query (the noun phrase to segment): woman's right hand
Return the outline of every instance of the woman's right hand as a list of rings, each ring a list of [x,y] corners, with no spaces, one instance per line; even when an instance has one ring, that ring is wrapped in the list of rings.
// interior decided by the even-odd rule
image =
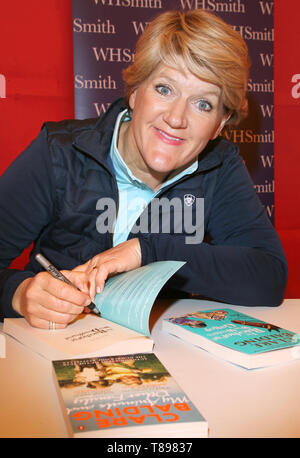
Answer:
[[[49,322],[54,322],[56,329],[64,328],[80,314],[84,311],[84,307],[90,304],[91,300],[88,294],[89,290],[87,276],[84,272],[68,271],[63,271],[63,273],[80,291],[58,279],[54,278],[47,272],[38,273],[34,277],[26,279],[18,286],[13,296],[12,303],[13,309],[25,318],[31,326],[40,328],[49,329]]]

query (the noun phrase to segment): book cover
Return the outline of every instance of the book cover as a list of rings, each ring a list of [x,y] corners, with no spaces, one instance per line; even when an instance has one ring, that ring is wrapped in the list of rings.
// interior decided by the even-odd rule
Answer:
[[[293,351],[293,348],[300,345],[299,335],[293,332],[242,313],[229,308],[220,308],[186,314],[182,316],[172,317],[163,320],[163,329],[176,336],[184,340],[211,352],[220,357],[249,369],[259,367],[269,366],[274,364],[292,360],[297,358],[300,352]]]
[[[56,384],[70,435],[77,437],[175,437],[207,437],[208,431],[207,422],[193,404],[159,360],[153,353],[144,354],[121,355],[101,358],[77,359],[53,361]]]
[[[138,351],[143,352],[153,351],[153,342],[150,337],[149,318],[152,307],[156,297],[162,287],[166,282],[184,263],[175,261],[161,261],[146,265],[134,270],[109,278],[102,293],[95,296],[95,303],[101,314],[101,318],[94,314],[83,314],[79,316],[65,328],[53,330],[34,328],[23,318],[5,318],[3,331],[15,338],[32,350],[51,360],[85,356],[101,356],[130,353]]]
[[[107,280],[103,292],[95,296],[95,303],[102,317],[134,330],[145,335],[150,335],[149,326],[149,317],[154,302],[159,292],[165,283],[170,279],[172,275],[182,267],[186,263],[179,261],[158,261],[143,266],[134,270],[122,273]]]

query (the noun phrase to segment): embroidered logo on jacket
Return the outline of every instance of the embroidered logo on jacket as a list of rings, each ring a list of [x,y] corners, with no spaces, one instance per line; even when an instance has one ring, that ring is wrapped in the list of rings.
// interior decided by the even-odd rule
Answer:
[[[195,201],[195,199],[196,199],[194,195],[190,194],[185,194],[184,197],[184,201],[185,205],[190,206],[192,206]]]

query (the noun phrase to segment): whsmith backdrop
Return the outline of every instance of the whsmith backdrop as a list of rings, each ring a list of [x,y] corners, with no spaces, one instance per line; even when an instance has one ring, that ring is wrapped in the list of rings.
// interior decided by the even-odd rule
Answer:
[[[252,64],[248,86],[249,116],[241,125],[227,132],[226,137],[239,145],[241,154],[253,180],[254,186],[269,217],[274,223],[274,172],[273,168],[274,154],[273,99],[274,94],[273,61],[274,28],[273,23],[273,10],[274,2],[261,0],[88,0],[72,0],[73,26],[75,118],[81,118],[101,116],[116,98],[123,96],[122,69],[133,63],[136,42],[148,22],[164,11],[172,9],[185,10],[200,8],[217,14],[230,24],[241,34],[248,46]]]

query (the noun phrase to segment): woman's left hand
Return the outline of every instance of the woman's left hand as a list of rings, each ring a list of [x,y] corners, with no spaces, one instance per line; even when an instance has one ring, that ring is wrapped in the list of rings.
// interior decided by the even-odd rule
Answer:
[[[91,258],[89,261],[75,268],[74,271],[80,271],[88,274],[89,284],[89,293],[91,298],[94,298],[95,294],[101,292],[104,288],[105,282],[108,277],[120,273],[132,270],[141,266],[141,250],[138,238],[135,238],[124,242]]]

